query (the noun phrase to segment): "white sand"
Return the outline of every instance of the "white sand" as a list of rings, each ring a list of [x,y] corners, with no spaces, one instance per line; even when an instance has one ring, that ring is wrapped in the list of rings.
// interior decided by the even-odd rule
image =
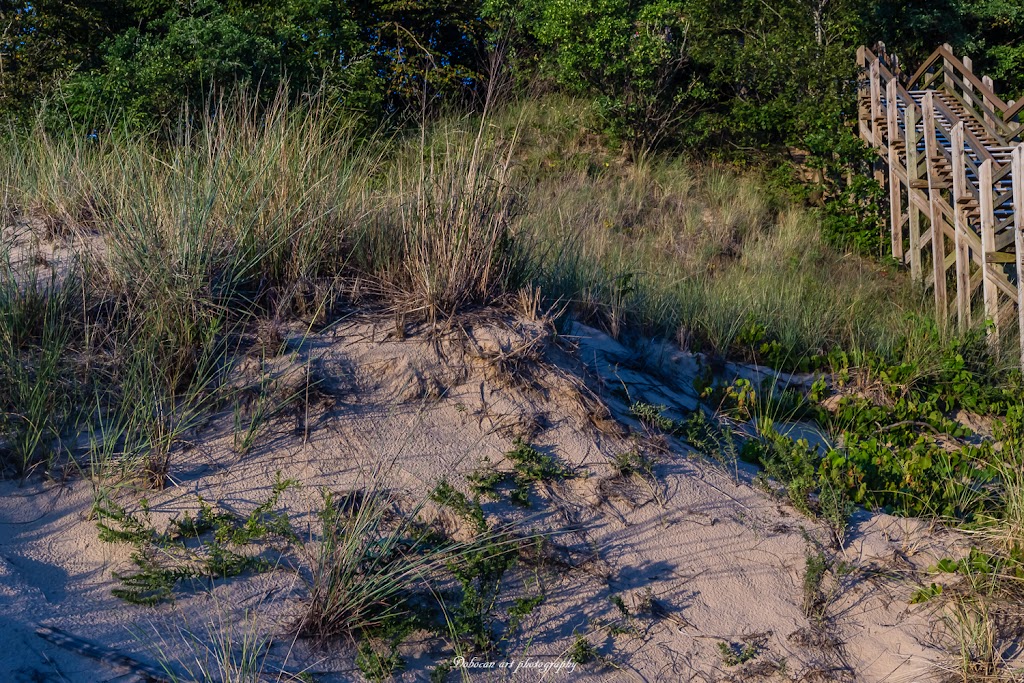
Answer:
[[[456,484],[485,457],[500,465],[516,434],[524,432],[578,475],[549,487],[527,512],[499,503],[483,503],[491,521],[516,520],[542,530],[574,530],[556,537],[569,566],[553,567],[539,572],[547,598],[497,659],[555,661],[584,633],[611,664],[548,672],[529,666],[471,673],[478,680],[720,681],[725,680],[876,681],[900,682],[930,680],[943,658],[928,608],[908,606],[916,573],[952,551],[956,539],[915,521],[858,512],[843,550],[835,554],[851,566],[828,605],[825,634],[815,632],[803,609],[803,572],[810,543],[830,544],[827,530],[750,485],[751,470],[723,471],[672,439],[658,456],[655,485],[616,479],[608,462],[617,454],[636,447],[653,449],[654,441],[629,437],[625,428],[645,432],[628,414],[628,400],[643,400],[680,410],[696,408],[697,358],[666,345],[633,352],[595,330],[579,326],[557,344],[545,325],[492,317],[468,322],[469,336],[431,344],[420,334],[397,340],[392,321],[343,323],[333,332],[291,341],[292,351],[271,365],[282,383],[302,381],[306,364],[328,381],[337,405],[310,415],[308,440],[295,430],[295,419],[280,419],[244,457],[232,451],[231,415],[219,416],[171,459],[171,487],[147,495],[157,525],[196,506],[196,494],[245,514],[266,497],[278,472],[304,484],[281,499],[298,527],[307,524],[324,488],[340,492],[367,485],[375,465],[389,463],[389,485],[415,501],[444,476]],[[319,652],[287,633],[304,593],[302,583],[287,569],[221,581],[207,590],[183,591],[172,606],[133,606],[112,597],[113,572],[131,570],[128,547],[102,543],[90,514],[94,485],[73,474],[62,482],[0,483],[0,681],[129,681],[124,672],[45,641],[33,632],[45,623],[153,664],[162,658],[194,665],[199,646],[181,630],[192,630],[201,641],[211,620],[274,638],[268,661],[290,671],[308,670],[322,680],[359,680],[350,645]],[[430,665],[449,654],[442,643],[416,636],[402,649],[408,665],[399,680],[428,680]],[[648,594],[663,608],[658,617],[639,616],[618,636],[606,626],[620,616],[610,596],[617,595],[634,612]],[[759,642],[760,654],[746,665],[726,666],[718,647],[722,642]],[[611,415],[578,390],[585,385],[602,398]],[[754,368],[727,365],[724,373],[754,375]],[[532,349],[517,369],[511,349]],[[119,500],[130,506],[140,497],[125,490]],[[259,369],[252,367],[240,381],[256,381]]]

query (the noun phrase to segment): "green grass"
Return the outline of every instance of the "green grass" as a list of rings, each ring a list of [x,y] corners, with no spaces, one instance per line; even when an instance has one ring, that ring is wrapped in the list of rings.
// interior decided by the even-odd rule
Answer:
[[[576,664],[586,664],[598,658],[599,655],[595,647],[589,642],[584,635],[578,636],[569,650],[567,655],[570,661]]]
[[[0,276],[0,363],[0,382],[6,389],[0,403],[0,433],[7,438],[0,455],[0,468],[18,475],[26,475],[40,462],[54,458],[61,447],[53,442],[68,423],[74,421],[80,390],[73,380],[73,366],[69,351],[74,332],[74,282],[66,283],[68,287],[58,287],[55,282],[42,282],[32,277],[27,285],[9,265]]]
[[[97,232],[106,247],[91,255],[82,289],[90,301],[76,316],[107,344],[112,332],[154,357],[170,385],[185,383],[194,372],[197,352],[247,318],[325,317],[347,295],[396,309],[414,318],[438,321],[466,307],[492,303],[528,284],[539,285],[546,301],[568,303],[571,313],[616,335],[661,334],[691,348],[791,365],[832,348],[925,358],[917,342],[931,305],[928,296],[890,268],[834,250],[821,240],[818,217],[773,193],[757,173],[657,156],[628,161],[588,133],[592,111],[582,102],[554,97],[507,107],[485,120],[449,118],[430,124],[419,137],[357,137],[355,125],[321,102],[288,108],[281,99],[258,114],[244,94],[224,98],[218,119],[196,116],[166,130],[127,135],[115,126],[93,141],[77,131],[51,131],[39,126],[8,131],[0,156],[5,222],[32,218],[55,237]],[[101,301],[110,315],[97,321],[88,315]]]

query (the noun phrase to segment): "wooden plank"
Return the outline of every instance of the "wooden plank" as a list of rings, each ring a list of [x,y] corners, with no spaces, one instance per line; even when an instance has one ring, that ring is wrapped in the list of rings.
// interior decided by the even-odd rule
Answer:
[[[1013,128],[1014,119],[1019,116],[1024,109],[1024,97],[1019,102],[1013,103],[1010,106],[1004,113],[1004,121],[1010,124],[1008,127]]]
[[[1015,235],[1013,231],[1009,231],[1001,234],[996,234],[995,243],[995,248],[997,252],[1001,251],[1011,245],[1015,245]]]
[[[992,126],[994,125],[994,120],[991,115],[991,109],[992,107],[991,100],[983,90],[983,102],[985,106],[984,116],[984,120],[987,125]],[[983,83],[988,86],[990,92],[995,92],[994,80],[987,76],[982,77]]]
[[[992,183],[992,160],[986,160],[982,165],[979,181],[980,201],[980,212],[982,249],[985,256],[996,251],[994,227],[994,213]],[[986,262],[982,265],[984,269],[983,286],[984,309],[987,322],[991,325],[990,332],[993,336],[993,342],[998,341],[998,291],[992,265]]]
[[[952,130],[953,192],[955,223],[955,234],[954,241],[956,276],[956,303],[958,326],[963,332],[971,326],[971,312],[970,263],[968,247],[965,234],[968,229],[966,219],[959,204],[965,193],[966,178],[964,158],[964,122],[960,121]]]
[[[1017,283],[1018,325],[1021,353],[1021,366],[1024,370],[1024,287],[1019,279],[1024,272],[1024,146],[1018,146],[1012,153],[1011,160],[1013,187],[1013,198],[1015,221],[1015,240]]]
[[[947,319],[948,304],[945,273],[945,240],[943,235],[941,210],[939,206],[941,199],[940,191],[935,185],[936,171],[934,167],[935,160],[939,154],[935,135],[934,106],[934,91],[927,91],[923,102],[924,134],[925,138],[929,204],[930,208],[929,215],[931,227],[933,272],[932,277],[937,319],[941,327],[945,326]]]
[[[986,263],[1000,264],[1011,263],[1016,263],[1017,258],[1016,253],[1012,253],[1000,251],[996,251],[986,255]]]
[[[948,85],[947,79],[953,75],[952,57],[953,58],[952,48],[950,44],[946,43],[941,48],[945,51],[942,55],[943,69],[942,67],[943,84],[947,86],[947,89],[952,91],[954,89]]]
[[[902,210],[901,183],[897,173],[899,162],[895,144],[900,136],[899,120],[897,100],[897,84],[894,78],[887,85],[887,113],[889,184],[890,219],[891,241],[891,251],[894,259],[902,261],[904,256],[902,226],[903,222]]]
[[[919,177],[916,123],[917,119],[917,110],[916,105],[907,107],[904,113],[905,125],[904,131],[905,147],[907,162],[907,182],[909,230],[909,258],[911,277],[914,281],[920,282],[922,278],[921,248],[920,239],[922,223],[922,216],[920,208],[915,203],[913,184]]]
[[[879,122],[881,118],[881,89],[878,59],[871,62],[869,70],[870,103],[871,119],[871,139],[872,143],[876,149],[881,148],[883,143],[882,132],[879,126]]]

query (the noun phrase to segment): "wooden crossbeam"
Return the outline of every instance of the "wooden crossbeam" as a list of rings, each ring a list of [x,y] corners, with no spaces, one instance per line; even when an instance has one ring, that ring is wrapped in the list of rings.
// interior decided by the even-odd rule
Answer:
[[[1011,159],[1013,186],[1013,200],[1015,221],[1014,226],[1016,262],[1018,277],[1017,285],[1018,324],[1021,352],[1021,365],[1024,369],[1024,286],[1019,279],[1020,274],[1024,273],[1024,147],[1019,146],[1013,151]]]

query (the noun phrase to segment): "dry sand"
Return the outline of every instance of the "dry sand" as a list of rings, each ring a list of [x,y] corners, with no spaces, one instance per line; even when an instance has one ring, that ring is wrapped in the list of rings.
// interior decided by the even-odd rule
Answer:
[[[472,680],[734,681],[763,680],[900,682],[934,680],[937,665],[945,661],[928,606],[909,606],[917,572],[957,549],[956,537],[916,521],[858,511],[842,549],[833,548],[828,530],[753,485],[751,470],[707,462],[677,440],[650,434],[628,414],[629,401],[642,400],[681,411],[698,407],[693,384],[702,359],[664,344],[633,350],[595,330],[579,325],[560,336],[543,323],[493,316],[466,320],[459,329],[430,338],[422,333],[397,334],[394,321],[348,320],[319,335],[289,334],[287,352],[265,365],[255,360],[239,369],[238,383],[257,382],[267,373],[282,385],[301,386],[309,371],[325,382],[333,404],[296,417],[279,418],[245,456],[232,450],[231,415],[217,416],[171,459],[170,486],[146,494],[157,526],[197,506],[197,496],[245,514],[267,497],[278,473],[302,483],[280,500],[298,528],[310,524],[322,490],[345,491],[367,486],[383,462],[390,487],[413,501],[426,495],[443,475],[457,485],[486,458],[501,467],[516,435],[522,435],[572,469],[575,477],[545,486],[526,511],[497,502],[483,502],[489,519],[554,532],[562,561],[557,566],[519,573],[509,597],[539,581],[547,597],[495,660],[514,660],[520,669],[471,670]],[[96,484],[73,472],[63,481],[0,483],[0,681],[134,681],[128,671],[44,640],[34,630],[45,624],[156,666],[161,660],[196,673],[212,631],[272,637],[265,671],[306,671],[322,681],[360,680],[350,645],[317,650],[288,633],[304,595],[303,583],[286,567],[180,593],[174,604],[146,608],[113,598],[114,572],[130,570],[129,547],[100,542],[91,512]],[[826,576],[823,627],[807,617],[803,585],[808,552],[825,547],[844,567]],[[401,649],[408,665],[398,680],[429,680],[431,666],[452,655],[441,641],[415,637]],[[610,463],[617,454],[640,448],[656,459],[653,481],[616,477]],[[546,671],[535,663],[568,662],[564,655],[582,633],[606,661]],[[757,657],[730,667],[719,650],[722,643],[757,644]],[[718,375],[757,377],[758,369],[726,364]],[[118,500],[136,507],[140,495],[122,487]],[[635,618],[624,619],[610,597],[619,596]]]

